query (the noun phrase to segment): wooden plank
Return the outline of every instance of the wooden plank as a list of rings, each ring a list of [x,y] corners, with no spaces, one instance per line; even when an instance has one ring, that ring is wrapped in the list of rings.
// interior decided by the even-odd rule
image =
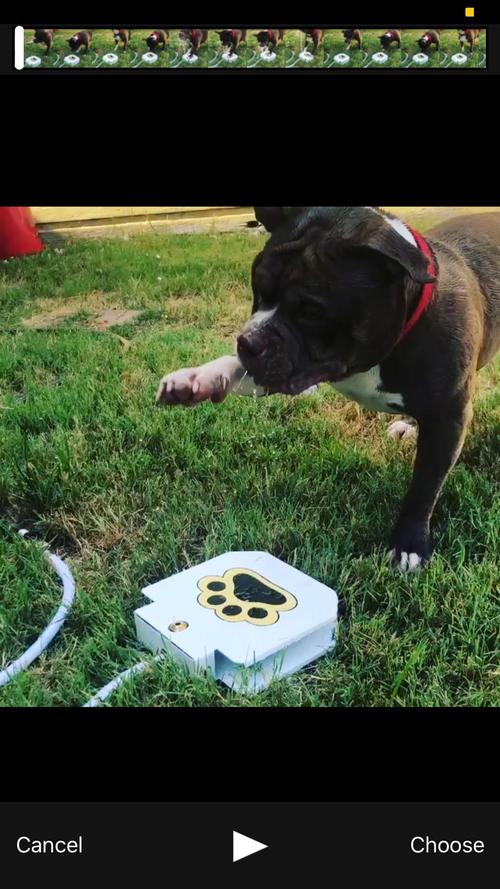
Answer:
[[[63,242],[64,238],[127,238],[134,235],[156,233],[192,233],[212,231],[227,231],[244,230],[245,223],[255,218],[253,212],[243,212],[243,213],[206,218],[186,217],[177,219],[154,217],[145,220],[125,221],[110,220],[97,224],[88,225],[83,222],[76,226],[72,226],[44,224],[38,226],[39,233],[45,242],[54,244]],[[259,229],[251,229],[253,233]]]
[[[73,222],[112,218],[162,215],[203,213],[211,211],[242,208],[210,207],[178,207],[168,206],[140,207],[135,206],[131,207],[31,207],[35,222],[40,223]]]
[[[483,212],[500,212],[500,207],[386,207],[385,209],[404,220],[420,228],[424,231],[445,220],[465,215],[475,214]]]

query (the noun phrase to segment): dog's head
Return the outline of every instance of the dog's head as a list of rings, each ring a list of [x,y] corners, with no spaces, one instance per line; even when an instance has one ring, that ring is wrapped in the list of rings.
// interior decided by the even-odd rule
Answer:
[[[263,48],[276,43],[275,38],[273,33],[267,30],[262,30],[256,34],[256,36],[259,46]]]
[[[430,281],[427,258],[392,227],[382,213],[371,208],[327,207],[297,208],[255,208],[257,217],[271,233],[271,237],[254,261],[252,271],[253,315],[238,338],[238,354],[245,368],[258,385],[275,392],[296,394],[321,381],[339,381],[353,374],[368,370],[386,357],[395,345],[404,326],[410,302],[423,283]]]
[[[392,31],[388,31],[380,36],[379,38],[381,45],[384,49],[388,49],[394,41],[394,35]]]
[[[84,43],[83,34],[78,33],[69,38],[68,42],[71,49],[77,49]]]
[[[148,46],[149,50],[153,50],[159,45],[161,35],[157,32],[152,32],[145,40]]]
[[[425,33],[417,42],[421,50],[424,51],[429,48],[429,47],[432,42],[432,37],[429,33]]]
[[[37,44],[38,43],[44,43],[50,40],[51,34],[50,29],[36,29],[34,34],[33,43]]]
[[[225,29],[217,32],[220,38],[222,45],[226,47],[229,46],[233,46],[235,43],[235,39],[234,32],[229,29]]]

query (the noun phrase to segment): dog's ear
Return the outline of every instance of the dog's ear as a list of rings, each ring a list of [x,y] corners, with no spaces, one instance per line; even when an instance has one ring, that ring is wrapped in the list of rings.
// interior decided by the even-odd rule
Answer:
[[[263,225],[267,231],[271,233],[277,230],[293,217],[299,213],[303,208],[293,207],[253,207],[257,221]]]
[[[355,247],[365,247],[376,251],[399,265],[415,282],[423,284],[435,282],[435,278],[428,274],[429,259],[419,248],[413,245],[387,223],[377,220],[375,224],[367,223],[359,228],[350,239],[350,246]]]

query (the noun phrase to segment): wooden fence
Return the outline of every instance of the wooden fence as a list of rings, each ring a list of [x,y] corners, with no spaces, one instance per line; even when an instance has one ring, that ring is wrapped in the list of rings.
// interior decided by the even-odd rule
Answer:
[[[49,241],[63,237],[127,237],[132,234],[154,231],[187,232],[213,230],[223,231],[241,228],[248,221],[254,218],[252,207],[159,207],[106,207],[32,207],[33,216],[43,237]],[[425,229],[446,218],[467,213],[482,211],[487,208],[475,207],[389,207],[385,208],[416,225],[421,224]],[[500,206],[488,209],[500,211]]]

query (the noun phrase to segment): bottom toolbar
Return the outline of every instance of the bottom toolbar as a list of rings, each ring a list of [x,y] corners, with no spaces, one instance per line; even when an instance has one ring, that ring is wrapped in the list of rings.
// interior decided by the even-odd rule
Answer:
[[[309,872],[318,879],[334,879],[356,886],[369,879],[390,887],[407,885],[413,880],[425,880],[427,887],[442,885],[444,879],[463,885],[466,880],[476,880],[476,885],[486,885],[484,878],[500,866],[500,848],[498,841],[499,803],[277,803],[197,803],[169,802],[161,803],[0,803],[0,857],[5,868],[10,863],[16,882],[31,877],[50,879],[55,887],[74,875],[95,880],[96,867],[105,868],[124,886],[145,878],[152,883],[175,880],[189,887],[201,878],[206,885],[228,886],[245,875],[294,881],[297,875]],[[245,765],[255,770],[256,781],[271,777],[273,767],[267,757],[259,755]],[[237,764],[230,759],[213,767],[233,768]],[[321,779],[311,768],[311,783]]]

